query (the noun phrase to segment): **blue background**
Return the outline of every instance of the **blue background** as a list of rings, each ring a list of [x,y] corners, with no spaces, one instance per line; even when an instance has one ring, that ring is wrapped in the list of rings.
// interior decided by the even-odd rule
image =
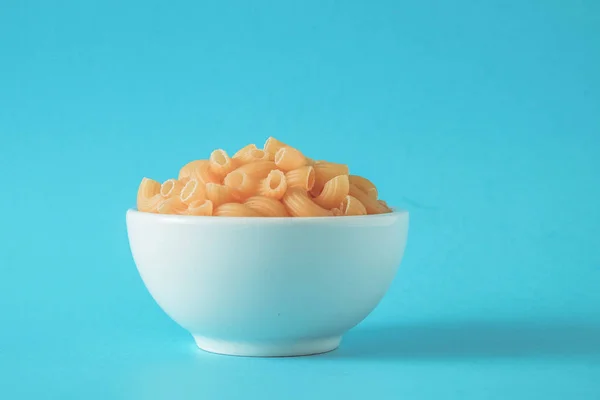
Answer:
[[[0,5],[0,212],[0,398],[204,398],[356,398],[465,399],[600,398],[600,2],[592,0],[418,1],[224,1],[220,2],[112,1],[3,1]],[[157,308],[138,276],[128,248],[124,218],[142,175],[162,180],[176,175],[180,165],[220,147],[231,151],[250,142],[262,143],[271,134],[316,157],[349,163],[353,172],[374,178],[384,199],[411,212],[411,226],[406,254],[392,289],[374,313],[347,336],[340,350],[323,356],[285,359],[248,359],[210,355],[196,349],[190,336]]]

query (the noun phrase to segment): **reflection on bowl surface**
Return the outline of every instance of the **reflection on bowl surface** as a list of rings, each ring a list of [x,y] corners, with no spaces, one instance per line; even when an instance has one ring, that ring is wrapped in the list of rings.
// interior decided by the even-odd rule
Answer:
[[[207,351],[225,354],[255,356],[284,356],[314,354],[329,351],[338,347],[342,334],[360,322],[374,309],[389,287],[403,256],[408,230],[408,212],[400,211],[387,214],[351,217],[303,218],[228,218],[161,215],[127,210],[127,226],[131,250],[140,275],[154,299],[169,316],[192,334],[199,347]]]

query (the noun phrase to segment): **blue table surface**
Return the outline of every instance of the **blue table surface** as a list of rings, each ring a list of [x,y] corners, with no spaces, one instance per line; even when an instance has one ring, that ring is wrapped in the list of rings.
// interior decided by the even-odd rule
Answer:
[[[205,2],[179,1],[7,1],[0,6],[0,309],[0,398],[5,399],[269,399],[371,398],[380,399],[599,399],[600,391],[600,2],[592,0],[402,1]],[[125,227],[125,209],[134,205],[137,184],[144,175],[162,180],[175,176],[180,165],[220,147],[232,151],[250,142],[262,143],[271,134],[316,158],[349,163],[352,172],[373,178],[383,199],[412,213],[406,254],[393,285],[377,310],[346,336],[339,350],[315,357],[264,359],[217,356],[196,349],[190,336],[159,309],[142,284],[130,254]]]

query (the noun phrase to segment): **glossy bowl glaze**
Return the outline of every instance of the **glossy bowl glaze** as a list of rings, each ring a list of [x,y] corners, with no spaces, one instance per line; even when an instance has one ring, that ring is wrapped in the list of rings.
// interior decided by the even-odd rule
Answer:
[[[253,356],[286,356],[322,353],[337,348],[344,333],[359,323],[374,309],[390,286],[404,253],[408,229],[408,213],[404,211],[368,216],[313,218],[238,218],[161,215],[128,210],[126,219],[131,250],[140,275],[149,291],[161,308],[175,321],[190,332],[201,349],[222,354]]]

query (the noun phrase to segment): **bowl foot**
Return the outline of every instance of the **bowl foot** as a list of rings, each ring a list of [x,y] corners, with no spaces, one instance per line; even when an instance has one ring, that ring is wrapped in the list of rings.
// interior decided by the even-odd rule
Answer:
[[[281,342],[276,341],[270,342],[237,342],[217,340],[194,335],[194,339],[198,347],[203,350],[208,352],[227,355],[258,357],[272,357],[301,356],[318,354],[328,352],[336,349],[339,345],[341,340],[341,336],[311,339],[305,339]]]

